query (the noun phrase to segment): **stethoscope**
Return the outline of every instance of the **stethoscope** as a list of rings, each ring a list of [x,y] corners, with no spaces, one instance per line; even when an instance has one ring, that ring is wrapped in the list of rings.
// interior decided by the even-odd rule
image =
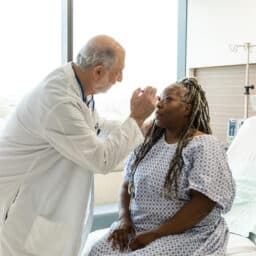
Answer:
[[[91,108],[93,112],[95,108],[95,103],[93,95],[92,95],[90,100],[87,103],[87,98],[83,88],[82,84],[73,67],[72,65],[72,69],[73,69],[76,80],[79,85],[81,91],[82,97],[83,102],[86,104],[89,109],[90,105],[90,103],[91,105],[92,103]],[[100,131],[101,131],[99,127],[99,125],[100,124],[96,123],[95,127],[94,127],[96,131],[96,134],[99,135]]]

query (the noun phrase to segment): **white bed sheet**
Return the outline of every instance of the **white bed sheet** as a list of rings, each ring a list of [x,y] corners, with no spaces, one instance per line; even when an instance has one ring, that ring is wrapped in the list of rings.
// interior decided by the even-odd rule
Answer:
[[[227,253],[226,255],[229,256],[256,256],[256,245],[254,245],[254,243],[248,239],[239,235],[231,234],[230,235],[230,236],[228,244]]]
[[[228,244],[227,252],[226,256],[256,256],[256,245],[253,244],[253,242],[246,238],[238,235],[232,234],[230,234],[230,236]],[[108,232],[108,229],[102,229],[93,232],[89,234],[85,247],[83,251],[83,256],[87,256],[90,249],[97,240]]]

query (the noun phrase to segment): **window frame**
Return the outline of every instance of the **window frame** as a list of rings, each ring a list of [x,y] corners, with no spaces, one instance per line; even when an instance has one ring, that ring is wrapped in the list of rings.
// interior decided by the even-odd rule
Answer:
[[[177,80],[178,80],[186,76],[186,66],[187,32],[187,12],[188,0],[178,0],[178,30],[177,40],[178,38],[177,47]],[[62,0],[62,64],[66,63],[73,60],[73,0]]]

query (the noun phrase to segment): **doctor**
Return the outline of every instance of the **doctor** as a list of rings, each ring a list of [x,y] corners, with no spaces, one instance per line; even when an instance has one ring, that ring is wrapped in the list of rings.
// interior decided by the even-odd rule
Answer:
[[[79,52],[76,63],[69,63],[53,71],[20,103],[16,110],[11,116],[2,132],[0,139],[0,256],[75,256],[80,255],[92,220],[93,196],[93,173],[105,174],[112,171],[133,149],[144,140],[140,129],[145,119],[153,112],[156,102],[156,90],[148,86],[144,91],[136,90],[131,99],[131,112],[129,117],[122,123],[108,121],[100,118],[96,111],[93,95],[107,91],[113,85],[122,80],[122,71],[124,67],[125,52],[122,46],[112,38],[104,35],[93,37]],[[29,70],[33,72],[32,65]]]

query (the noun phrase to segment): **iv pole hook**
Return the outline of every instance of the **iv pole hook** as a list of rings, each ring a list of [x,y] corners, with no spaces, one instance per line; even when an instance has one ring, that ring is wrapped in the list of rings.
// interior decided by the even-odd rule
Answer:
[[[245,88],[244,96],[245,94],[244,101],[244,119],[248,118],[248,109],[249,101],[250,89],[254,89],[254,85],[250,85],[249,82],[249,73],[250,55],[250,48],[252,48],[256,46],[256,45],[253,45],[248,42],[247,42],[243,44],[233,45],[229,45],[231,51],[233,52],[237,52],[238,48],[242,47],[243,48],[247,51],[246,67],[245,72],[245,83],[244,90]]]

